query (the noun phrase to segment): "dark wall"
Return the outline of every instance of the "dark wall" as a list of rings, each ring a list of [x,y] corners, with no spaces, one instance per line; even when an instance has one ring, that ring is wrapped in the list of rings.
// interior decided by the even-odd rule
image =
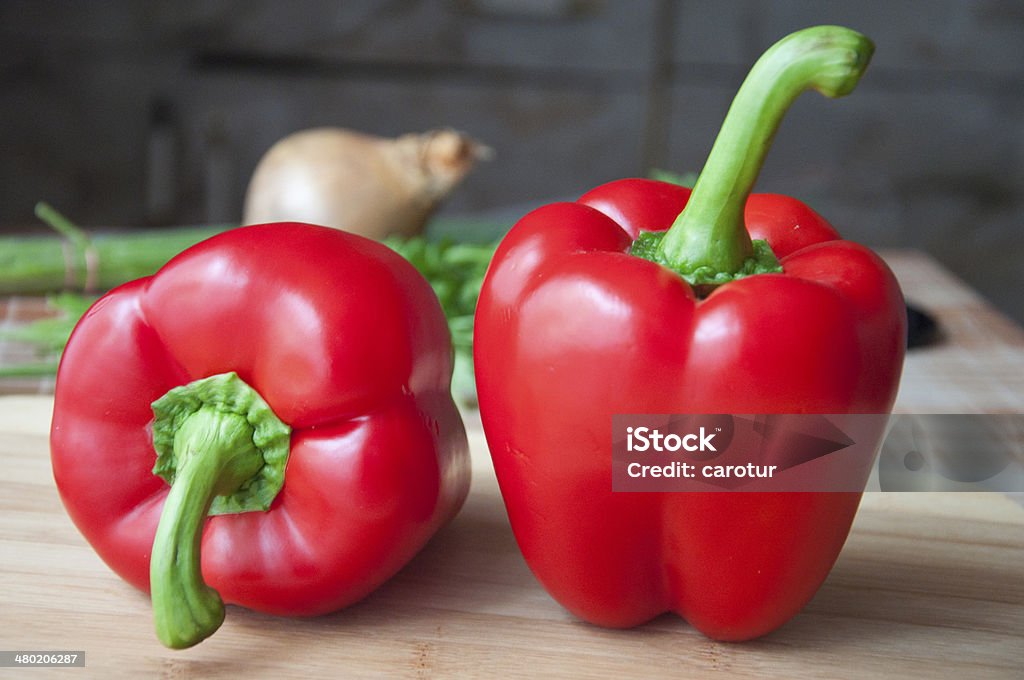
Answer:
[[[461,128],[495,148],[497,158],[471,174],[445,210],[458,215],[578,194],[597,183],[658,168],[699,170],[735,89],[757,55],[786,32],[817,23],[840,23],[865,32],[877,42],[876,58],[856,93],[838,102],[807,94],[793,107],[778,136],[758,188],[798,195],[831,219],[846,236],[877,246],[907,246],[930,252],[1020,320],[1024,241],[1024,3],[1010,0],[873,0],[822,2],[735,0],[365,0],[287,2],[210,0],[74,2],[5,0],[0,6],[0,101],[5,115],[0,123],[0,228],[8,230],[32,223],[32,204],[44,198],[86,225],[141,225],[238,220],[246,181],[260,155],[278,138],[299,128],[334,124],[388,136],[442,126]]]

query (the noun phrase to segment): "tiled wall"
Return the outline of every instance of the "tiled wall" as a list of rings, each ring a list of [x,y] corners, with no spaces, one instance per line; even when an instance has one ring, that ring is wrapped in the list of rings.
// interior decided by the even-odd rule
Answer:
[[[292,130],[318,125],[341,125],[389,136],[440,126],[462,128],[496,148],[496,159],[473,172],[445,209],[456,215],[578,194],[596,183],[657,168],[699,170],[731,98],[749,65],[765,47],[789,31],[816,23],[838,23],[862,30],[878,43],[874,62],[855,94],[838,102],[807,94],[794,106],[779,133],[759,188],[800,196],[832,220],[846,236],[875,245],[926,249],[1022,321],[1024,274],[1024,86],[1024,2],[1009,0],[873,0],[818,2],[787,0],[370,0],[272,2],[268,0],[101,1],[7,0],[0,5],[0,100],[5,115],[0,123],[0,226],[31,223],[31,205],[43,197],[85,224],[136,225],[238,220],[246,180],[263,150]],[[172,154],[153,153],[163,135],[171,141]]]

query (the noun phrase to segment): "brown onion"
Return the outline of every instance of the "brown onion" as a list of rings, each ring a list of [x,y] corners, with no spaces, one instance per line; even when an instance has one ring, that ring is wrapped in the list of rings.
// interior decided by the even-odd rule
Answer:
[[[298,221],[324,225],[379,239],[392,235],[410,236],[421,232],[431,214],[478,160],[489,157],[490,149],[454,130],[442,129],[419,134],[407,134],[391,140],[341,128],[315,128],[292,134],[275,143],[259,162],[250,181],[245,201],[243,224],[251,224],[280,221]]]

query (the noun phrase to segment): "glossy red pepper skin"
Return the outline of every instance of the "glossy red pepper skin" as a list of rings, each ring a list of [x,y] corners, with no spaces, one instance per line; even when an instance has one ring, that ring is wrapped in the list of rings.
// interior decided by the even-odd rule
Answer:
[[[881,259],[865,247],[843,240],[823,218],[793,198],[764,194],[750,196],[744,215],[751,238],[767,240],[782,264],[783,274],[758,274],[724,284],[702,300],[676,272],[627,253],[638,232],[667,230],[690,197],[688,189],[652,180],[625,179],[595,188],[576,202],[546,205],[524,217],[500,244],[482,288],[475,326],[475,357],[481,417],[516,541],[535,575],[555,599],[577,616],[603,626],[630,627],[672,610],[713,639],[742,640],[765,634],[786,622],[814,595],[839,554],[859,503],[860,493],[612,493],[610,417],[619,413],[888,413],[895,399],[905,346],[905,309],[897,281]]]
[[[145,591],[149,588],[151,546],[169,486],[151,472],[156,458],[151,439],[152,402],[172,387],[231,370],[256,389],[293,432],[284,485],[269,510],[209,517],[202,539],[202,574],[226,602],[279,615],[315,615],[334,611],[364,597],[397,572],[460,507],[469,485],[466,433],[450,395],[451,345],[444,315],[427,282],[407,262],[383,245],[341,231],[301,224],[273,224],[231,230],[185,251],[152,277],[126,284],[101,298],[77,325],[61,361],[50,440],[56,484],[71,518],[106,563],[128,582]]]

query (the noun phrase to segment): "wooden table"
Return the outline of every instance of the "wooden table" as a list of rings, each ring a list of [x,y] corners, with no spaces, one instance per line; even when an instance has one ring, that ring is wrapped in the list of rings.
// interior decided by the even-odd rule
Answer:
[[[85,669],[34,669],[31,677],[409,677],[767,677],[806,678],[921,677],[1020,678],[1024,664],[1024,508],[1002,494],[867,493],[847,545],[827,582],[803,612],[779,631],[751,643],[725,644],[707,640],[675,616],[664,616],[629,632],[605,630],[575,620],[546,595],[525,566],[509,529],[476,413],[466,413],[474,464],[473,489],[463,510],[404,571],[365,601],[337,614],[310,620],[281,619],[231,607],[221,631],[198,647],[178,653],[163,649],[154,638],[148,599],[115,577],[84,542],[64,514],[52,482],[45,439],[52,404],[47,396],[6,396],[0,402],[0,650],[85,650]],[[945,328],[946,342],[910,354],[897,405],[904,412],[1024,412],[1024,333],[926,257],[911,252],[887,255],[911,300],[936,313]],[[0,677],[26,677],[26,670],[0,669]]]

